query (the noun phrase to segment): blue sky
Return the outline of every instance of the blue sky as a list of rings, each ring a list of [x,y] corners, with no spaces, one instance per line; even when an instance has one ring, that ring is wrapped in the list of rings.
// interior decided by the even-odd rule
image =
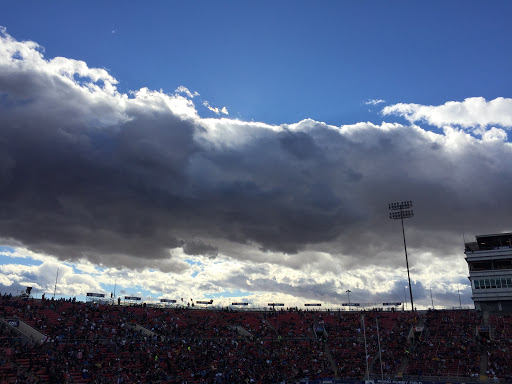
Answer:
[[[505,69],[512,65],[512,54],[509,47],[511,3],[505,2],[464,1],[436,2],[310,1],[214,2],[175,2],[157,1],[142,5],[138,2],[57,2],[47,3],[21,1],[4,4],[1,18],[9,33],[19,39],[37,40],[49,57],[61,56],[84,60],[92,67],[106,68],[121,82],[119,88],[125,91],[146,87],[171,92],[181,85],[198,92],[212,104],[226,106],[233,117],[275,124],[292,123],[309,118],[335,125],[367,121],[379,123],[382,119],[374,107],[370,113],[364,102],[370,99],[382,99],[391,104],[402,102],[436,105],[475,96],[491,99],[508,95],[512,86],[512,75]]]
[[[460,1],[419,3],[407,1],[153,2],[53,2],[21,1],[2,4],[0,39],[0,211],[0,242],[14,251],[0,250],[0,291],[14,291],[30,283],[39,292],[53,292],[55,272],[59,267],[61,293],[111,292],[115,280],[119,290],[155,299],[187,297],[256,302],[318,302],[333,304],[344,301],[349,288],[354,302],[400,302],[406,283],[400,227],[388,219],[387,203],[413,199],[416,216],[406,223],[413,286],[419,306],[429,306],[431,286],[441,306],[457,306],[459,288],[465,304],[472,304],[461,240],[479,234],[509,231],[511,163],[512,93],[511,4],[507,2]]]

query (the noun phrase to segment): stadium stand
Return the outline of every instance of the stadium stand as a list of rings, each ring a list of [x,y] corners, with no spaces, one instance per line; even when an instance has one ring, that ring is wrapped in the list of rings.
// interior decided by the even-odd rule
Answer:
[[[512,331],[512,318],[501,315],[489,316],[488,321],[496,337],[484,337],[475,330],[484,323],[481,314],[473,310],[447,310],[418,312],[380,311],[304,311],[295,309],[274,311],[234,311],[229,309],[155,308],[143,305],[125,306],[57,300],[39,300],[3,295],[0,300],[0,339],[0,384],[15,383],[37,384],[48,383],[188,383],[251,383],[264,384],[340,378],[348,380],[362,380],[367,377],[394,379],[413,377],[428,381],[429,376],[448,380],[476,381],[480,373],[496,381],[507,381],[512,367],[510,338]],[[28,326],[42,336],[43,342],[38,342],[34,337],[21,334],[15,322]]]

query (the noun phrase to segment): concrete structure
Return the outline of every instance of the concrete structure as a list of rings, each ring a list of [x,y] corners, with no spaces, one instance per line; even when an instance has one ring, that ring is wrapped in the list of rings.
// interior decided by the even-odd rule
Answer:
[[[474,303],[477,310],[488,311],[497,311],[512,312],[512,233],[502,233],[500,234],[478,235],[475,242],[470,242],[465,244],[465,252],[469,270],[469,278],[471,282]]]

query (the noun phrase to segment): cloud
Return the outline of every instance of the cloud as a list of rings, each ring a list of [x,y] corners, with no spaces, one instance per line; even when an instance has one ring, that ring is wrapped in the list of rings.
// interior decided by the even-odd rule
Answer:
[[[483,133],[482,134],[482,140],[487,141],[507,141],[508,136],[505,130],[499,128],[493,127]]]
[[[366,105],[377,105],[381,103],[383,103],[386,101],[382,99],[370,99],[365,102]]]
[[[0,265],[0,291],[17,295],[28,286],[32,287],[32,293],[34,296],[44,294],[49,295],[56,291],[56,295],[62,295],[71,296],[88,292],[104,292],[99,281],[92,276],[87,274],[78,274],[74,272],[73,268],[50,257],[46,257],[44,262],[39,265],[8,264]],[[19,256],[22,252],[17,251],[15,256]],[[54,286],[57,278],[57,287]]]
[[[183,253],[190,255],[204,255],[215,258],[218,254],[218,248],[205,243],[201,241],[196,241],[192,240],[183,245]]]
[[[175,93],[182,93],[186,94],[189,98],[193,98],[200,95],[196,91],[192,93],[187,87],[183,86],[179,86],[175,91]]]
[[[204,101],[203,104],[206,108],[218,115],[220,114],[229,115],[228,111],[226,107],[224,107],[221,109],[220,109],[216,107],[215,108],[210,105],[208,101]]]
[[[483,97],[466,98],[463,102],[451,101],[439,106],[429,106],[417,104],[409,104],[401,103],[385,107],[382,111],[383,115],[396,115],[405,117],[409,122],[425,122],[431,125],[439,127],[450,126],[459,126],[465,128],[485,128],[491,125],[498,125],[504,128],[512,128],[512,99],[500,97],[490,101],[486,101]]]
[[[209,271],[197,269],[201,284],[219,292],[226,287],[292,295],[302,286],[310,287],[309,298],[343,297],[338,290],[350,286],[371,294],[390,291],[397,269],[403,269],[403,247],[399,225],[388,219],[388,202],[414,200],[415,217],[405,223],[414,279],[431,280],[433,273],[420,257],[444,261],[459,257],[458,271],[465,273],[460,234],[492,233],[510,229],[512,174],[512,149],[502,128],[507,128],[504,107],[508,99],[477,103],[485,112],[480,124],[498,124],[479,138],[452,126],[437,134],[417,125],[360,123],[338,127],[308,119],[286,126],[226,119],[201,118],[190,99],[144,88],[125,94],[116,89],[117,80],[103,69],[91,68],[84,62],[65,58],[46,59],[37,43],[16,41],[3,30],[0,45],[0,235],[4,243],[75,262],[83,260],[104,268],[127,268],[141,274],[148,269],[189,278],[190,267],[183,257],[201,256],[211,269],[225,259],[244,272],[213,275]],[[415,122],[432,119],[442,107],[421,108],[410,103],[383,108],[385,115],[400,114]],[[316,271],[348,271],[341,286],[333,275],[324,281],[317,272],[314,280],[304,280],[304,275]],[[449,112],[439,121],[461,125],[468,113]],[[288,280],[271,281],[285,270]],[[470,111],[466,100],[460,110]],[[251,270],[258,270],[245,281]]]
[[[0,292],[18,294],[28,286],[33,286],[33,296],[40,297],[44,292],[48,297],[53,295],[57,270],[59,270],[56,295],[67,297],[77,296],[83,301],[87,292],[106,293],[113,292],[115,282],[117,294],[150,297],[154,299],[167,298],[193,297],[197,299],[214,298],[215,305],[226,306],[235,301],[247,301],[257,306],[266,306],[266,303],[275,301],[284,302],[286,306],[301,306],[306,302],[320,302],[325,307],[338,307],[347,300],[345,290],[350,288],[352,302],[374,305],[384,302],[403,302],[405,280],[396,276],[397,271],[390,268],[367,268],[355,273],[334,268],[339,262],[328,255],[310,254],[311,266],[303,271],[267,263],[241,262],[220,256],[214,260],[206,256],[187,256],[194,274],[171,274],[149,269],[137,271],[124,268],[99,268],[86,260],[77,260],[72,267],[50,256],[35,254],[25,249],[17,249],[8,255],[13,259],[12,263],[0,266]],[[467,305],[471,295],[465,282],[460,283],[451,276],[439,276],[436,268],[435,283],[427,281],[413,283],[414,304],[420,309],[430,305],[430,293],[428,287],[433,286],[434,301],[437,307],[458,303],[458,288],[461,292],[463,305]],[[16,264],[14,260],[37,258],[43,262],[37,266]],[[324,262],[328,268],[318,268]],[[242,293],[244,300],[239,299]],[[409,298],[407,289],[407,303]]]

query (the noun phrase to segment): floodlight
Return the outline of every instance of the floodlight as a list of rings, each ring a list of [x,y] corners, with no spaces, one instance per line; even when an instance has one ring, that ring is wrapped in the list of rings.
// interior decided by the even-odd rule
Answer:
[[[412,311],[414,311],[413,297],[412,292],[412,287],[410,279],[410,274],[408,261],[408,257],[406,245],[405,233],[403,219],[410,218],[414,216],[413,210],[411,209],[413,204],[411,200],[406,201],[398,202],[388,204],[389,210],[394,211],[389,213],[390,219],[395,220],[401,219],[403,237],[404,247],[408,277]]]

